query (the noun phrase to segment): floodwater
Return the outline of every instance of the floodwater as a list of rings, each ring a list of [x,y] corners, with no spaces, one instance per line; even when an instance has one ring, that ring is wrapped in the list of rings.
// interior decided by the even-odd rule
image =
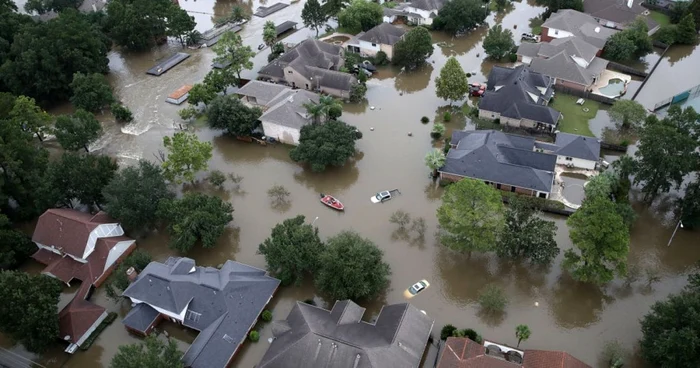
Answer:
[[[217,195],[233,204],[234,220],[213,249],[196,249],[188,255],[202,265],[214,266],[231,259],[264,268],[264,258],[256,253],[258,245],[268,236],[273,225],[299,214],[314,222],[324,239],[343,230],[354,230],[375,242],[384,252],[392,271],[390,288],[376,300],[357,301],[367,309],[366,320],[376,316],[383,304],[404,302],[403,290],[418,280],[427,279],[432,286],[410,301],[436,319],[435,334],[446,323],[473,328],[489,340],[515,345],[514,327],[526,322],[534,332],[523,348],[565,350],[593,366],[599,366],[599,355],[605,340],[618,339],[632,351],[640,335],[639,321],[653,303],[681,289],[696,260],[700,259],[697,232],[679,231],[670,247],[666,246],[675,225],[669,199],[648,208],[634,202],[639,218],[632,229],[629,262],[659,273],[661,281],[649,286],[641,281],[627,288],[620,279],[602,288],[575,282],[560,270],[561,254],[550,268],[541,269],[483,254],[459,255],[441,246],[434,237],[437,227],[435,213],[443,190],[430,180],[422,159],[427,151],[442,144],[429,138],[433,122],[449,110],[448,103],[434,96],[435,79],[448,57],[455,56],[474,82],[483,82],[494,62],[486,59],[481,43],[486,34],[485,26],[459,39],[434,32],[435,50],[425,67],[406,73],[391,67],[381,68],[376,78],[369,79],[366,103],[346,105],[342,119],[364,131],[356,157],[345,166],[317,175],[288,159],[289,146],[262,146],[241,142],[206,128],[196,128],[197,135],[215,146],[209,168],[244,176],[240,190],[227,183],[224,190],[215,190],[202,183],[184,190],[200,190]],[[108,116],[102,116],[106,134],[91,147],[94,151],[116,157],[126,166],[141,158],[151,160],[162,147],[162,137],[173,134],[180,121],[177,107],[164,102],[166,96],[180,86],[201,81],[210,68],[212,50],[185,51],[193,56],[159,78],[144,73],[159,59],[181,49],[174,44],[143,53],[127,53],[116,50],[109,54],[111,71],[109,79],[120,99],[134,112],[135,122],[121,127]],[[139,341],[127,333],[118,319],[95,342],[87,352],[80,351],[68,358],[59,348],[34,359],[49,367],[106,367],[120,345]],[[285,318],[296,300],[315,299],[319,304],[330,303],[308,283],[298,287],[281,287],[271,305],[275,318]],[[506,14],[490,15],[488,23],[498,22],[515,33],[529,31],[529,20],[544,10],[530,2],[515,2]],[[488,284],[498,284],[507,291],[510,302],[505,314],[496,318],[479,314],[476,303],[478,293]],[[263,19],[253,17],[241,33],[245,43],[254,48],[261,42],[262,26],[267,19],[278,23],[289,19],[299,22],[303,1]],[[204,13],[196,16],[200,32],[211,27],[212,13],[223,17],[234,3],[229,1],[181,1],[182,7]],[[400,209],[427,220],[428,228],[423,238],[397,231],[388,220],[392,212]],[[235,359],[235,367],[253,367],[267,350],[270,327],[262,325],[260,343],[246,343]],[[138,244],[158,261],[177,254],[167,248],[167,235],[154,232],[138,239]],[[277,183],[291,191],[291,204],[284,208],[271,208],[266,190]],[[184,351],[196,333],[166,322],[160,326],[179,342]],[[572,247],[564,217],[546,215],[558,225],[556,239],[562,251]],[[345,213],[334,212],[317,201],[320,192],[333,194],[346,204]],[[123,316],[129,308],[128,302],[113,303],[98,289],[92,300]],[[699,59],[698,54],[676,61],[673,74],[664,65],[672,63],[670,55],[656,71],[677,77],[677,70],[692,70],[686,59]],[[369,197],[378,191],[399,188],[402,194],[383,204],[370,204]],[[650,80],[642,93],[667,86],[664,75]],[[447,131],[470,127],[462,116],[454,114]],[[298,42],[314,32],[301,28],[283,41]],[[255,70],[265,64],[269,51],[264,50],[255,57]],[[9,353],[32,357],[17,346]],[[421,124],[421,116],[429,116],[431,123]],[[246,71],[243,77],[255,77],[254,71]],[[1,340],[3,348],[11,348],[9,341]],[[57,108],[54,113],[64,113],[70,108]],[[260,3],[244,3],[255,10]],[[653,95],[644,100],[655,102]]]

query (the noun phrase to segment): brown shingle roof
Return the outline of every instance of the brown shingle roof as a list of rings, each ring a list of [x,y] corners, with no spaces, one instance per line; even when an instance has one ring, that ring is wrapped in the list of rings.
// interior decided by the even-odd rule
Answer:
[[[59,256],[44,269],[41,273],[48,273],[60,280],[66,283],[70,283],[74,278],[83,279],[79,276],[84,265],[84,264],[79,262],[68,256],[61,257]]]
[[[62,340],[68,335],[70,343],[77,343],[90,328],[105,312],[105,308],[84,300],[91,286],[89,283],[83,283],[71,302],[59,313],[59,335]]]
[[[589,368],[591,367],[566,352],[560,351],[528,350],[526,350],[524,355],[523,368]]]

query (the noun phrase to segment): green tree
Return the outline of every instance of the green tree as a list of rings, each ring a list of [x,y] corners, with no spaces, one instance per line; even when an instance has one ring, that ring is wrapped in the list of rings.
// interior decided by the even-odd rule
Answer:
[[[653,35],[654,39],[667,45],[671,45],[675,44],[678,37],[678,26],[674,24],[667,25],[661,26],[659,30]]]
[[[279,56],[285,52],[285,50],[284,45],[280,42],[278,42],[271,46],[271,52],[268,56],[268,62],[270,62],[279,57]]]
[[[615,34],[610,37],[607,42],[604,51],[604,56],[609,59],[620,61],[631,60],[642,57],[653,51],[653,47],[651,38],[648,34],[648,27],[643,19],[637,19],[626,29]]]
[[[608,111],[608,114],[611,120],[623,129],[637,128],[645,119],[647,115],[647,111],[642,105],[635,101],[629,100],[617,100]]]
[[[629,230],[621,216],[617,213],[617,209],[614,203],[604,198],[585,199],[582,206],[566,221],[570,228],[570,237],[575,247],[566,251],[562,267],[569,272],[574,279],[581,281],[602,284],[613,280],[616,274],[623,277],[626,273],[626,264],[629,247]]]
[[[687,14],[689,14],[689,8],[690,2],[674,2],[668,10],[670,12],[668,13],[671,23],[675,25],[680,22],[681,19]]]
[[[209,174],[207,178],[207,181],[212,185],[220,189],[223,189],[223,186],[227,179],[225,175],[222,171],[218,170],[212,170]]]
[[[635,184],[643,183],[642,191],[646,201],[652,201],[660,192],[668,192],[672,186],[679,188],[687,174],[698,169],[698,138],[692,134],[697,134],[699,127],[698,121],[700,117],[691,107],[682,110],[677,104],[668,109],[668,115],[660,120],[653,115],[648,117],[639,135],[638,151],[635,153],[636,165],[634,180]]]
[[[354,103],[358,103],[364,100],[367,91],[367,87],[365,84],[361,83],[356,83],[351,86],[351,88],[349,98],[350,102]]]
[[[443,30],[454,35],[468,31],[476,27],[478,24],[482,24],[488,15],[488,8],[482,8],[483,2],[479,0],[452,0],[446,2],[433,22],[433,28],[437,30]]]
[[[349,231],[343,231],[327,240],[325,250],[320,254],[319,261],[320,266],[317,273],[315,282],[318,289],[334,300],[371,298],[380,294],[389,284],[389,277],[391,273],[390,266],[382,260],[383,252],[369,239],[362,238],[359,234]]]
[[[156,215],[160,201],[170,199],[174,196],[169,190],[159,166],[144,160],[140,160],[137,166],[132,166],[125,168],[116,174],[103,190],[107,213],[128,229],[132,230],[147,229],[154,226],[157,219]]]
[[[545,13],[546,16],[545,19],[549,17],[551,14],[556,12],[561,9],[572,9],[580,12],[584,12],[583,0],[543,0],[537,1],[548,7]]]
[[[698,36],[696,28],[696,24],[692,14],[687,14],[682,18],[678,24],[676,38],[676,42],[682,44],[693,45],[697,42]]]
[[[274,22],[270,21],[266,21],[264,25],[263,30],[263,40],[265,44],[266,45],[270,47],[276,42],[277,37],[277,33],[276,28]]]
[[[4,214],[0,213],[0,270],[15,269],[30,257],[37,250],[36,245],[32,242],[30,238],[20,231],[12,228],[9,220]]]
[[[432,171],[434,175],[437,173],[437,170],[445,165],[446,157],[442,150],[435,148],[427,153],[424,159],[426,166]]]
[[[618,167],[613,171],[607,171],[592,178],[585,187],[584,191],[586,200],[603,199],[614,202],[616,206],[616,212],[622,217],[623,221],[627,227],[631,227],[636,218],[636,214],[629,203],[628,195],[630,184],[627,174],[623,176],[622,169]]]
[[[693,182],[689,183],[686,187],[684,197],[678,201],[680,210],[681,220],[685,228],[692,229],[700,228],[700,179],[697,179]]]
[[[478,302],[482,312],[493,314],[503,313],[508,303],[507,295],[501,287],[494,285],[488,285],[479,293]]]
[[[228,20],[234,23],[239,23],[246,20],[249,20],[251,16],[250,15],[248,11],[243,7],[239,5],[234,5],[232,8],[231,13]]]
[[[89,155],[67,152],[62,155],[60,159],[50,163],[45,181],[47,185],[46,192],[40,194],[50,203],[46,203],[50,207],[57,205],[72,208],[74,199],[87,206],[96,205],[99,209],[104,202],[103,190],[114,177],[118,167],[115,161],[111,157],[100,155]]]
[[[199,242],[205,248],[212,248],[218,239],[222,235],[227,224],[233,221],[232,213],[233,209],[230,203],[223,201],[217,197],[195,192],[188,192],[180,199],[164,200],[160,202],[158,216],[168,221],[167,227],[170,237],[169,247],[185,254]]]
[[[700,352],[697,348],[700,344],[700,319],[698,315],[700,308],[700,290],[689,287],[679,293],[669,296],[666,300],[657,302],[651,307],[651,312],[641,319],[641,327],[643,336],[640,342],[642,355],[653,367],[700,367]]]
[[[307,223],[304,216],[300,215],[276,225],[272,230],[271,236],[259,245],[258,253],[264,255],[267,265],[267,269],[285,285],[293,284],[300,285],[305,276],[314,274],[319,269],[319,256],[324,250],[324,245],[319,238],[318,229]]]
[[[557,227],[553,221],[542,219],[539,212],[535,210],[530,198],[511,197],[505,213],[505,226],[496,246],[497,254],[502,257],[513,258],[524,258],[535,264],[549,265],[560,252],[555,239]]]
[[[469,91],[469,85],[467,77],[460,64],[454,57],[450,57],[442,68],[438,77],[436,77],[436,95],[439,97],[450,101],[450,106],[455,101],[464,99]]]
[[[693,0],[690,4],[688,9],[689,11],[693,16],[696,27],[696,29],[700,28],[700,0]]]
[[[303,126],[300,133],[299,145],[290,151],[290,158],[296,162],[307,163],[311,165],[311,169],[315,172],[322,172],[329,166],[343,166],[355,153],[355,142],[358,138],[358,134],[356,128],[341,121],[332,120],[324,124],[314,124]]]
[[[367,31],[383,22],[383,11],[382,6],[377,3],[364,0],[353,0],[350,4],[338,14],[338,24],[352,34],[362,31]]]
[[[256,107],[250,108],[243,104],[238,97],[232,96],[217,96],[210,104],[208,108],[208,122],[210,127],[224,130],[229,134],[237,136],[250,136],[252,132],[259,124],[258,119],[262,115],[262,111]]]
[[[322,8],[323,12],[325,13],[327,17],[336,17],[341,11],[345,7],[346,3],[342,0],[327,0],[323,3]]]
[[[303,21],[303,25],[316,31],[316,37],[318,37],[319,29],[326,23],[327,19],[327,14],[323,10],[318,0],[308,0],[304,5],[301,16]]]
[[[495,0],[496,7],[499,12],[503,10],[510,4],[509,1],[510,0]]]
[[[129,286],[130,282],[126,273],[129,268],[133,267],[136,272],[139,273],[152,261],[151,257],[145,250],[137,248],[125,259],[117,266],[112,274],[104,285],[108,297],[118,301],[122,299],[121,295],[125,289]]]
[[[89,153],[88,146],[96,141],[103,134],[102,126],[92,113],[79,109],[72,115],[62,115],[57,117],[55,124],[55,134],[58,141],[64,149],[74,151],[84,148]]]
[[[521,341],[525,341],[526,340],[530,337],[531,333],[531,331],[527,325],[517,325],[515,331],[515,335],[518,340],[518,344],[517,344],[516,348],[520,346]]]
[[[35,12],[39,14],[43,14],[52,11],[59,13],[65,9],[70,9],[68,8],[76,9],[80,6],[82,2],[78,0],[28,0],[24,6],[25,11],[29,13]]]
[[[60,282],[56,279],[45,275],[30,275],[21,271],[0,271],[0,296],[4,302],[0,304],[0,330],[13,340],[23,344],[27,350],[37,353],[42,353],[52,346],[59,334],[59,327],[57,309],[61,288]]]
[[[432,38],[428,30],[423,27],[415,27],[405,34],[403,39],[395,44],[393,52],[392,63],[407,69],[412,69],[424,63],[426,59],[433,54]]]
[[[210,89],[216,92],[221,92],[225,94],[228,87],[233,86],[237,86],[239,82],[238,78],[230,68],[224,69],[213,69],[206,75],[204,80],[204,84],[210,87]],[[211,101],[212,97],[209,101]]]
[[[72,83],[70,85],[72,91],[72,95],[70,99],[71,103],[77,108],[92,112],[95,112],[112,103],[114,99],[111,88],[105,79],[104,76],[98,73],[94,73],[87,75],[79,72],[74,74]]]
[[[114,355],[110,363],[110,368],[184,368],[184,364],[181,360],[183,354],[178,348],[176,341],[173,339],[168,339],[166,344],[164,340],[152,335],[148,337],[143,341],[138,343],[119,346],[118,352]]]
[[[134,50],[144,50],[158,43],[164,42],[168,32],[168,17],[173,15],[172,9],[175,5],[169,0],[112,0],[107,5],[106,28],[109,32],[109,36],[117,45]]]
[[[255,54],[249,46],[243,46],[241,36],[231,31],[228,31],[223,34],[218,42],[212,48],[217,55],[214,61],[215,63],[230,64],[226,67],[235,72],[239,80],[241,79],[240,74],[243,69],[250,69],[254,66],[251,58],[255,56]]]
[[[483,47],[486,54],[493,59],[499,60],[506,56],[515,46],[512,32],[508,29],[504,29],[499,25],[495,25],[489,29],[489,31],[483,42]]]
[[[331,120],[335,120],[342,115],[342,105],[336,99],[331,96],[319,96],[319,101],[316,103],[312,101],[303,105],[308,113],[311,117],[314,123],[320,123],[322,116],[325,123]]]
[[[189,93],[188,102],[192,105],[196,106],[203,102],[207,106],[211,101],[217,97],[216,91],[209,85],[205,83],[195,83]]]
[[[441,228],[440,239],[441,243],[454,250],[467,251],[488,251],[494,249],[497,237],[504,225],[504,208],[500,193],[495,189],[478,180],[465,178],[447,187],[442,197],[442,204],[437,211],[437,217]]]
[[[186,180],[194,184],[195,175],[197,172],[207,170],[209,160],[212,156],[212,146],[210,142],[200,142],[194,134],[179,132],[173,135],[173,137],[165,136],[163,140],[164,147],[169,151],[167,158],[162,164],[163,170],[163,176],[168,180],[179,184]]]
[[[131,111],[125,106],[115,101],[110,107],[113,115],[117,121],[122,122],[129,122],[133,121],[133,115]]]
[[[189,15],[186,11],[178,6],[170,6],[167,11],[167,35],[178,39],[183,47],[186,45],[186,36],[194,31],[196,24],[194,17]]]
[[[13,123],[18,125],[23,130],[35,134],[39,140],[43,142],[43,135],[47,130],[47,126],[51,120],[50,116],[38,106],[33,98],[24,96],[19,96],[14,101],[12,109],[9,113],[9,117]]]
[[[46,22],[27,23],[11,38],[6,40],[8,46],[11,39],[11,47],[1,46],[7,50],[5,56],[0,56],[5,61],[0,68],[0,78],[6,89],[18,96],[23,95],[42,101],[54,101],[68,98],[71,92],[70,85],[76,72],[87,74],[109,72],[107,55],[108,47],[106,38],[87,20],[86,16],[72,9],[62,11],[61,16]],[[0,19],[4,19],[6,15],[1,15]]]

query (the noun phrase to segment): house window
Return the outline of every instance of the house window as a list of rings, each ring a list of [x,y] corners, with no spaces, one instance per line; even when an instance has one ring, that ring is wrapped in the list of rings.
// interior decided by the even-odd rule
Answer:
[[[293,73],[291,69],[290,71],[289,69],[288,74],[292,74]]]
[[[539,196],[541,198],[545,198],[547,197],[546,193],[539,193],[538,197]]]
[[[371,46],[376,47],[376,44],[374,43],[371,44],[373,45]]]
[[[201,316],[201,313],[193,312],[195,311],[188,310],[186,317],[187,320],[190,320],[194,322],[197,322]]]
[[[483,182],[487,185],[490,185],[490,182],[488,181]]]
[[[571,157],[565,157],[565,160],[567,161],[571,161],[574,159]]]
[[[501,184],[497,184],[496,188],[497,186],[497,189],[501,189]]]
[[[510,192],[515,192],[516,190],[517,189],[513,186],[511,186]]]

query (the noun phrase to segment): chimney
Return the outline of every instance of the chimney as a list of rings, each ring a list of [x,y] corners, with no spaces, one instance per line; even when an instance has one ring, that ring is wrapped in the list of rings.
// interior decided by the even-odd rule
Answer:
[[[133,268],[135,267],[130,267],[130,268],[126,270],[127,280],[128,278],[129,283],[133,283],[136,279],[138,275],[138,272]]]

